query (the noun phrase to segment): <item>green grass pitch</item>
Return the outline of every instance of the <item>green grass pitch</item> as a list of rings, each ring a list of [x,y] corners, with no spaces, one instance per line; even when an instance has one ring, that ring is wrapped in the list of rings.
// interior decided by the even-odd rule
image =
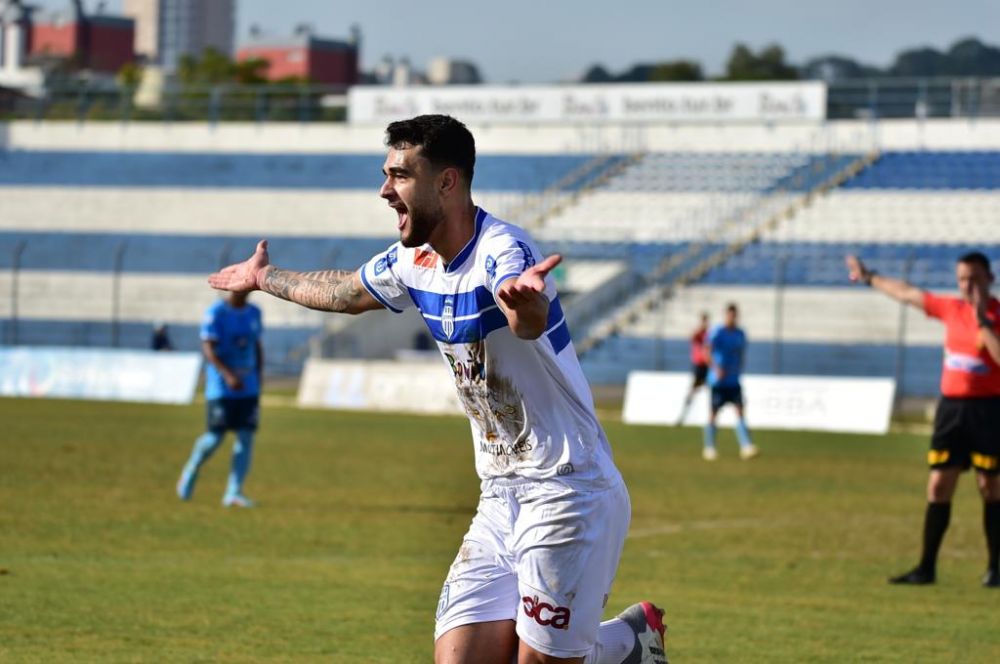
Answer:
[[[433,617],[441,583],[475,508],[478,491],[465,419],[339,413],[266,406],[247,493],[259,501],[258,509],[238,511],[220,507],[230,443],[206,466],[192,503],[181,504],[173,494],[174,481],[203,420],[202,408],[5,399],[0,408],[0,661],[429,662]],[[644,598],[655,600],[667,610],[668,652],[674,662],[1000,662],[999,593],[978,586],[985,560],[980,503],[970,478],[963,478],[934,588],[903,588],[887,586],[885,577],[915,562],[924,502],[924,436],[875,437],[756,431],[761,458],[739,462],[731,432],[720,432],[721,459],[713,465],[700,461],[700,431],[607,424],[606,428],[633,499],[633,523],[606,615]]]

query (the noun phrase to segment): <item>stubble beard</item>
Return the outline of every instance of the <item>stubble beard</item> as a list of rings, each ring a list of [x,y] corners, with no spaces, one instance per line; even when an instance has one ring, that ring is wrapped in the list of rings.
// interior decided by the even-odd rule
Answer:
[[[432,210],[409,208],[409,228],[401,233],[400,242],[405,248],[414,248],[427,244],[431,236],[443,219],[444,213],[442,208],[438,205]]]

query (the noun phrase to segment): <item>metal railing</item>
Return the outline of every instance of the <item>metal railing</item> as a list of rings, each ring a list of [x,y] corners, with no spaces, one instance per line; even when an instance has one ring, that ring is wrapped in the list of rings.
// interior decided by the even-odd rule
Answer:
[[[881,79],[836,81],[828,85],[827,119],[963,118],[1000,117],[1000,78],[928,78],[898,79]]]
[[[80,122],[91,121],[112,121],[207,122],[211,123],[235,121],[251,122],[342,122],[346,120],[346,90],[342,87],[301,85],[229,86],[164,88],[157,104],[137,103],[136,88],[77,84],[51,87],[42,97],[18,96],[0,107],[0,119],[67,120]]]
[[[0,119],[71,120],[82,121],[171,121],[342,122],[347,120],[346,87],[299,84],[188,86],[166,86],[157,105],[136,104],[136,88],[93,82],[52,84],[42,97],[6,96],[0,99]],[[1000,117],[1000,78],[878,78],[835,81],[828,84],[826,117],[830,119],[963,118]],[[628,139],[636,145],[629,152],[639,150],[644,141],[642,124],[637,124]],[[604,134],[596,127],[590,141],[597,147],[605,140]]]

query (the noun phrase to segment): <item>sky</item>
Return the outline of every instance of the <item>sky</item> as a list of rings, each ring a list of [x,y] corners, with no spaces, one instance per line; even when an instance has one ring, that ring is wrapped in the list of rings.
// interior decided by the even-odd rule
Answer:
[[[506,0],[457,2],[444,0],[238,0],[238,43],[245,39],[254,22],[274,36],[289,36],[297,24],[310,24],[318,36],[344,39],[353,23],[362,27],[362,68],[368,70],[384,56],[407,57],[420,70],[433,57],[444,56],[474,61],[487,82],[539,84],[577,79],[592,64],[599,63],[615,74],[637,63],[685,58],[699,61],[708,75],[721,74],[733,45],[739,41],[757,49],[775,42],[785,47],[786,59],[797,65],[819,55],[841,54],[881,68],[890,64],[899,50],[929,45],[942,51],[958,39],[973,35],[990,44],[1000,43],[1000,0],[953,0],[929,3],[912,0],[668,0]],[[47,8],[67,8],[69,0],[28,0]],[[112,14],[121,9],[121,0],[108,0],[107,5]],[[96,0],[83,0],[89,10],[96,6]]]

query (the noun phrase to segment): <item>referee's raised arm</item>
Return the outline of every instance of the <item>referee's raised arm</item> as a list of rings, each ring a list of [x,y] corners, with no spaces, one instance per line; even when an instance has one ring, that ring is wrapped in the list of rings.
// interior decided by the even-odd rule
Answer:
[[[903,280],[884,276],[866,266],[860,258],[852,254],[846,256],[845,260],[851,281],[865,284],[891,297],[896,300],[913,306],[920,309],[924,309],[924,291],[917,287]]]

